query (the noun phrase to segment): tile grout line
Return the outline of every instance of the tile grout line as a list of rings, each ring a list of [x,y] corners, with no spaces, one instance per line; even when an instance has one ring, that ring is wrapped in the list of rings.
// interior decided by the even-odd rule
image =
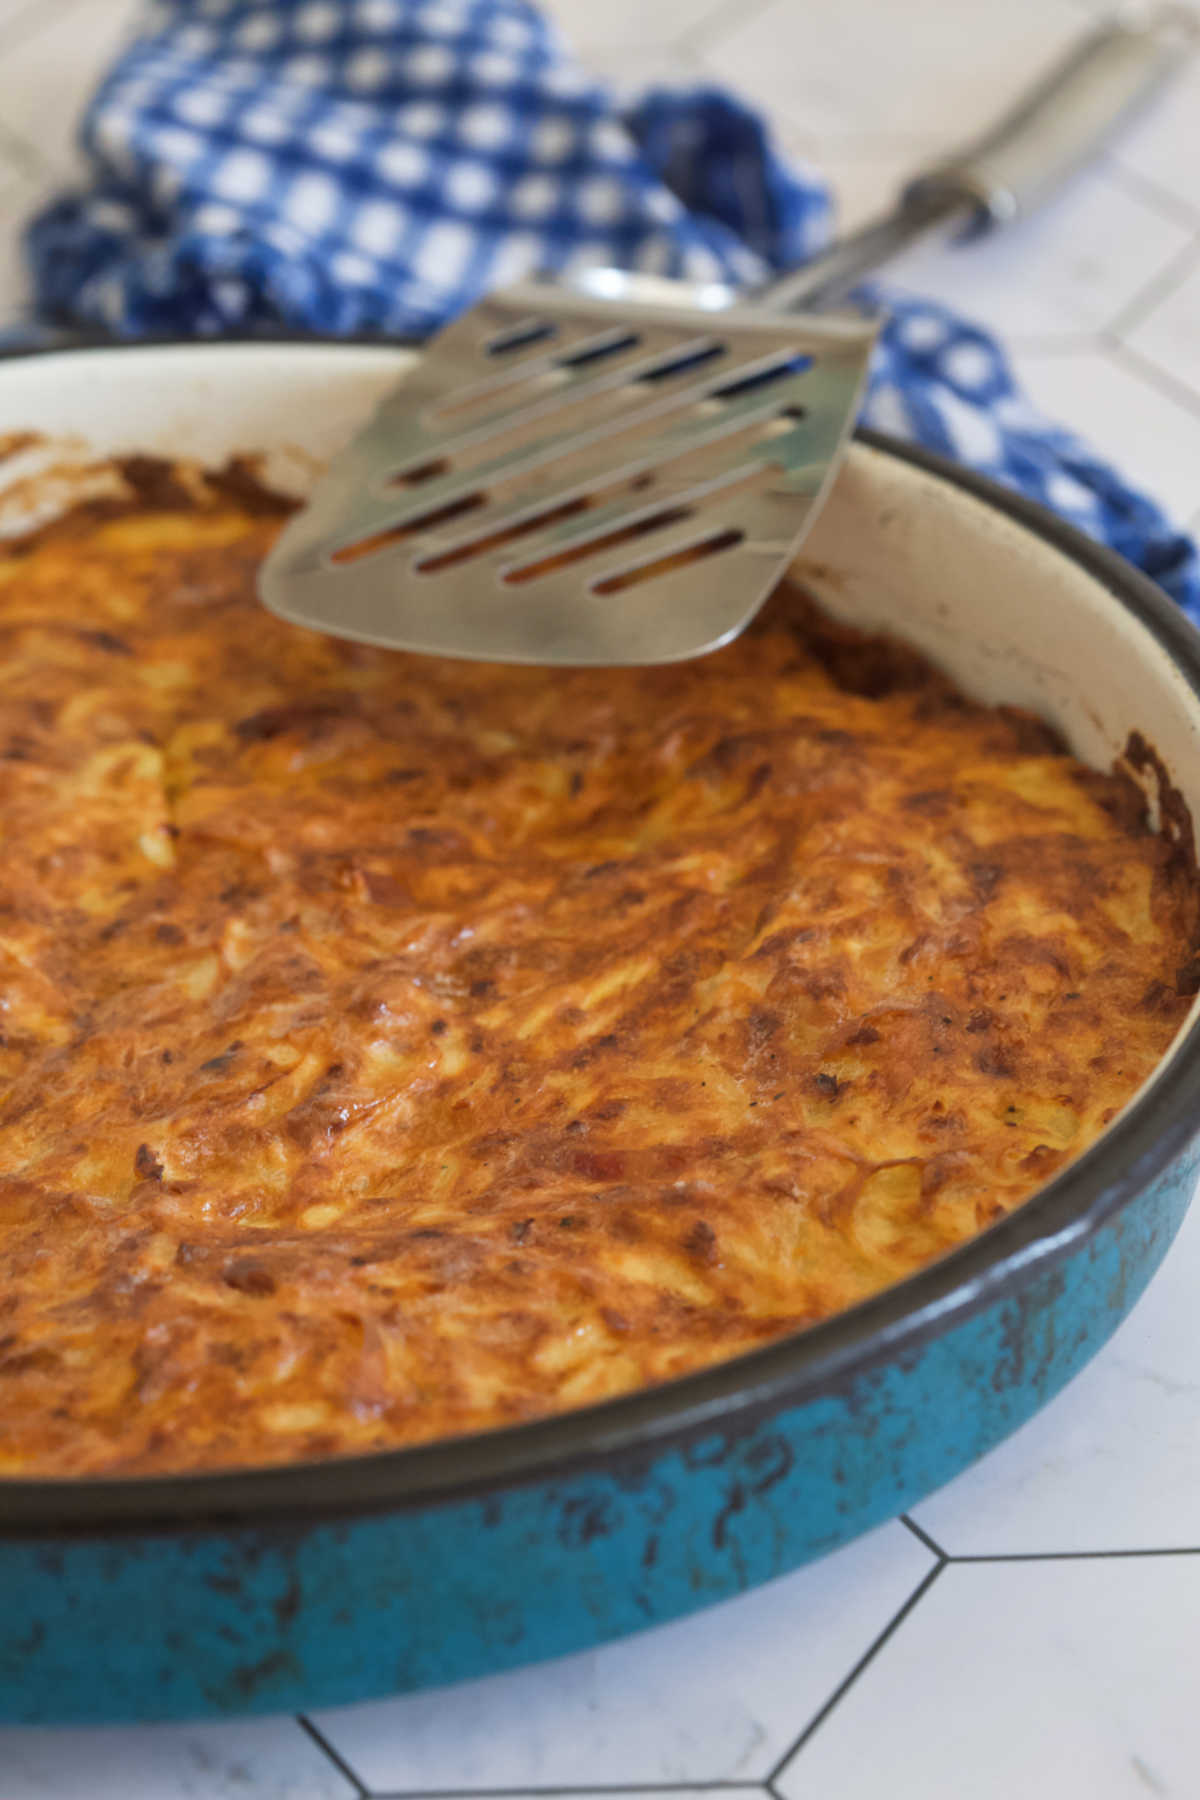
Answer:
[[[1103,153],[1096,161],[1096,167],[1103,170],[1116,187],[1124,191],[1129,197],[1138,199],[1163,217],[1194,231],[1200,227],[1200,207],[1180,199],[1168,189],[1120,160],[1120,153],[1118,149]]]
[[[1150,386],[1194,416],[1200,417],[1200,393],[1179,377],[1172,374],[1123,340],[1113,334],[1105,333],[1102,344],[1105,354],[1126,365]]]
[[[908,1513],[899,1515],[900,1523],[920,1542],[926,1547],[943,1563],[951,1559],[948,1554]]]
[[[43,0],[27,0],[26,4],[11,16],[0,28],[0,52],[17,48],[37,36],[42,29],[51,29],[63,16],[81,5],[83,0],[58,0],[63,10],[48,17]]]
[[[617,1784],[570,1785],[552,1787],[421,1789],[388,1790],[371,1794],[364,1790],[365,1800],[588,1800],[589,1796],[660,1794],[666,1796],[697,1793],[744,1793],[755,1790],[770,1792],[768,1780],[694,1780],[668,1783],[639,1781]]]
[[[84,0],[60,0],[53,13],[48,16],[42,0],[28,0],[28,4],[9,19],[0,30],[0,54],[20,49],[45,33],[60,28],[64,20],[69,25],[72,15],[82,10]],[[36,144],[12,129],[0,118],[0,159],[7,159],[19,174],[33,181],[44,182],[49,178],[63,179],[63,172],[44,156]]]
[[[1175,1557],[1188,1558],[1200,1557],[1200,1546],[1178,1546],[1174,1547],[1068,1551],[976,1553],[949,1556],[946,1560],[948,1565],[1052,1562],[1075,1561],[1128,1560]]]
[[[613,68],[604,52],[586,46],[579,51],[579,60],[593,77],[616,89],[619,94],[635,94],[644,90],[648,83],[653,86],[661,85],[664,77],[662,73],[649,78],[635,67],[633,75],[629,76]],[[670,64],[665,73],[666,79],[683,78],[695,83],[711,79],[711,72],[706,69],[700,52],[682,40],[677,39],[653,48],[654,55]],[[596,63],[602,59],[602,66],[598,74]]]
[[[48,17],[42,0],[30,0],[28,4],[0,28],[0,54],[21,49],[38,38],[70,24],[71,19],[84,11],[87,0],[59,0],[58,9]],[[16,171],[29,179],[44,183],[50,178],[62,184],[68,177],[68,171],[46,157],[35,141],[14,130],[0,118],[0,158],[8,157]],[[97,78],[103,70],[99,68],[94,71]]]
[[[776,1793],[779,1779],[885,1646],[948,1565],[947,1561],[940,1560],[929,1571],[828,1699],[808,1723],[768,1774],[766,1784],[769,1792]]]
[[[684,28],[673,41],[676,46],[706,54],[718,49],[717,40],[726,26],[743,25],[760,16],[772,4],[772,0],[719,0],[713,9],[698,22]]]
[[[1079,336],[1008,336],[1005,341],[1007,348],[1017,356],[1041,362],[1096,355],[1106,349],[1108,341],[1103,330],[1098,329]]]
[[[305,1714],[296,1714],[296,1722],[326,1758],[351,1785],[358,1800],[370,1800],[370,1791],[350,1765]]]
[[[27,139],[10,128],[5,121],[0,120],[0,159],[4,159],[15,174],[26,180],[44,182],[49,176],[63,181],[63,172],[54,165]],[[4,47],[0,44],[0,56]]]
[[[1189,241],[1176,252],[1118,312],[1106,328],[1106,332],[1117,338],[1144,322],[1154,310],[1180,288],[1190,276],[1200,258],[1200,233],[1194,232]]]

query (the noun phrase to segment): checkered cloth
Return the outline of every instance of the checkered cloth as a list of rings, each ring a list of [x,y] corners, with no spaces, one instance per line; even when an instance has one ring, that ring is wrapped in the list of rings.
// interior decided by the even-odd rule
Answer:
[[[753,113],[720,91],[652,92],[626,110],[572,60],[553,27],[525,0],[155,0],[91,103],[81,132],[90,180],[35,219],[27,237],[39,309],[54,318],[108,328],[122,335],[239,333],[280,327],[326,333],[427,334],[490,288],[523,274],[605,263],[689,278],[751,282],[810,257],[828,237],[831,207],[814,173],[785,166]],[[1021,398],[1002,350],[989,336],[928,301],[886,294],[891,320],[882,337],[864,415],[868,422],[937,449],[1046,503],[1138,564],[1200,618],[1200,569],[1192,543],[1077,438],[1040,418]]]

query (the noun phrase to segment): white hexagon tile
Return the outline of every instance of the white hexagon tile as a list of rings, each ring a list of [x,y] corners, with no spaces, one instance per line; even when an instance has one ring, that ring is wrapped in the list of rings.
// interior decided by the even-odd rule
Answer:
[[[775,1785],[783,1800],[1017,1800],[1146,1800],[1149,1795],[1191,1800],[1200,1792],[1200,1746],[1196,1718],[1200,1555],[948,1565],[778,1777]]]
[[[1063,346],[1104,330],[1190,250],[1194,230],[1163,210],[1153,209],[1121,182],[1118,171],[1103,166],[1086,172],[1035,214],[977,243],[916,249],[895,262],[887,272],[887,281],[912,292],[933,293],[1003,336],[1012,345],[1031,341]]]
[[[522,1792],[590,1784],[601,1787],[765,1780],[803,1728],[937,1564],[930,1551],[900,1524],[891,1524],[817,1564],[707,1612],[547,1666],[487,1678],[464,1686],[315,1715],[313,1721],[368,1786],[379,1791],[417,1793],[494,1789]]]
[[[1184,215],[1200,223],[1200,189],[1195,178],[1195,122],[1200,102],[1200,63],[1193,59],[1128,127],[1111,150],[1112,159],[1123,168],[1143,178],[1152,189],[1172,197]]]
[[[988,115],[1008,105],[1031,75],[1053,61],[1079,32],[1081,20],[1076,0],[1008,0],[1002,5],[953,4],[953,0],[910,0],[900,7],[883,0],[840,0],[839,5],[805,8],[790,0],[749,1],[713,17],[705,14],[698,27],[712,75],[752,96],[775,117],[791,120],[821,143],[836,145],[844,141],[942,145],[975,134]],[[555,11],[575,12],[580,0],[556,0]]]
[[[68,1795],[73,1800],[266,1800],[351,1800],[360,1790],[308,1731],[292,1718],[91,1730],[20,1729],[0,1732],[0,1795],[5,1800],[57,1800]]]
[[[552,1664],[426,1694],[294,1718],[96,1731],[17,1730],[0,1733],[0,1800],[346,1800],[347,1796],[503,1793],[513,1800],[554,1793],[746,1800],[1147,1800],[1200,1800],[1200,1337],[1200,1211],[1121,1333],[1054,1404],[978,1466],[895,1522],[821,1563],[689,1620]],[[920,249],[891,278],[970,311],[1005,334],[1032,400],[1089,437],[1183,520],[1200,524],[1200,58],[1095,166],[1038,217],[971,249]],[[863,219],[912,167],[976,130],[1098,12],[1104,0],[692,0],[548,0],[564,31],[600,74],[624,86],[674,79],[724,82],[766,111],[784,145],[827,169],[849,223]],[[71,165],[73,117],[139,0],[0,0],[0,317],[23,304],[17,225]]]

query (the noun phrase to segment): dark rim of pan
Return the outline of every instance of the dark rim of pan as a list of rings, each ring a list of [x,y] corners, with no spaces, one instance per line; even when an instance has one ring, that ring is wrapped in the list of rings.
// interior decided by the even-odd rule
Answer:
[[[71,1536],[157,1529],[291,1526],[419,1507],[609,1467],[633,1474],[663,1451],[711,1432],[735,1439],[779,1411],[846,1388],[862,1373],[920,1351],[924,1345],[1061,1263],[1168,1168],[1200,1128],[1200,1021],[1195,1021],[1151,1086],[1088,1151],[1013,1213],[918,1273],[816,1326],[694,1374],[542,1420],[406,1448],[283,1465],[170,1475],[0,1480],[0,1533],[10,1536]],[[1018,523],[1081,567],[1138,620],[1167,652],[1200,702],[1200,633],[1150,579],[1046,510],[947,459],[862,428],[857,440],[930,473]],[[331,347],[348,340],[273,336],[245,341]],[[50,344],[9,354],[52,354],[65,346]],[[72,348],[126,348],[99,340]],[[384,349],[385,339],[351,340]]]

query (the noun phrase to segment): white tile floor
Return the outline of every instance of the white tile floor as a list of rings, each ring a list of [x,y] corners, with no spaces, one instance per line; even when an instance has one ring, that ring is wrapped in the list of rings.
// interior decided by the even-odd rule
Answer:
[[[1200,1343],[1193,1323],[1200,1272],[1200,1213],[1119,1338],[1052,1407],[977,1468],[917,1508],[914,1525],[892,1524],[823,1563],[710,1613],[605,1650],[455,1689],[324,1714],[307,1725],[288,1719],[108,1732],[12,1731],[0,1735],[1,1800],[339,1800],[350,1795],[569,1791],[579,1800],[612,1792],[780,1800],[1145,1800],[1145,1795],[1200,1797]],[[1200,59],[1096,167],[1042,216],[984,247],[909,258],[902,279],[972,311],[1006,334],[1034,400],[1085,434],[1167,504],[1178,520],[1200,523]],[[552,0],[552,8],[590,64],[624,85],[676,75],[725,81],[768,110],[785,144],[829,170],[849,223],[863,216],[914,162],[977,128],[1102,2],[1088,0],[604,0]],[[15,225],[71,168],[74,115],[138,6],[137,0],[0,0],[0,317],[23,303]]]
[[[1024,1796],[1116,1800],[1149,1795],[1195,1796],[1198,1787],[1195,1724],[1196,1622],[1200,1615],[1200,1557],[953,1565],[945,1569],[840,1703],[777,1778],[783,1800],[836,1795],[838,1800],[930,1800],[930,1796],[998,1800]]]

